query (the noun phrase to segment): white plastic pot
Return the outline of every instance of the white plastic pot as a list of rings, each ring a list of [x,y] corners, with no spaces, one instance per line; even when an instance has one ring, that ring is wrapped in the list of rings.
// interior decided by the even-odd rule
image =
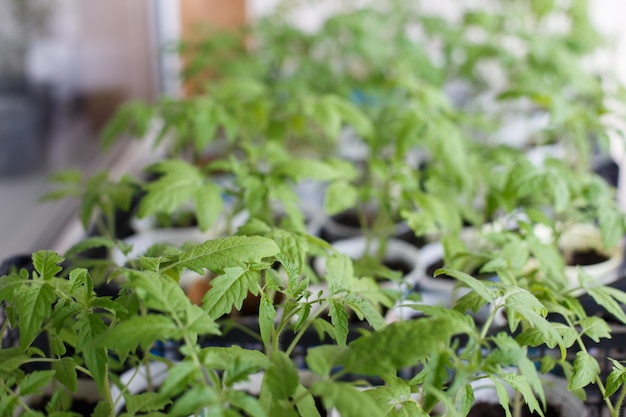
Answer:
[[[562,417],[585,417],[589,415],[589,412],[582,401],[567,389],[567,381],[563,378],[550,374],[542,374],[540,376],[547,404],[559,410]],[[495,387],[490,379],[485,378],[476,381],[471,384],[474,391],[474,405],[481,402],[491,404],[499,402]],[[510,386],[506,385],[507,392],[512,404],[512,400],[515,396],[515,391]]]

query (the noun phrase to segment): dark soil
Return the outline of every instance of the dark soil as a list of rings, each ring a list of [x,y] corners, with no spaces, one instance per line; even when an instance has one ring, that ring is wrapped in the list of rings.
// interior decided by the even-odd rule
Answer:
[[[468,417],[505,417],[506,415],[503,407],[498,403],[492,403],[478,402],[473,404],[467,416]],[[569,417],[567,416],[561,416],[560,410],[553,406],[548,404],[548,405],[544,413],[545,417]],[[539,417],[539,414],[535,413],[531,413],[526,405],[522,409],[521,417]]]
[[[334,221],[340,224],[351,227],[357,228],[361,227],[359,220],[358,214],[357,214],[356,210],[351,209],[337,214],[332,217]],[[371,216],[367,216],[366,220],[368,227],[372,221]]]
[[[575,251],[570,259],[568,259],[568,265],[573,266],[579,265],[583,266],[596,264],[601,263],[609,259],[605,256],[592,249],[591,250],[581,251]]]
[[[383,265],[393,271],[401,272],[403,276],[405,276],[409,274],[412,270],[412,266],[406,262],[402,260],[384,260]]]

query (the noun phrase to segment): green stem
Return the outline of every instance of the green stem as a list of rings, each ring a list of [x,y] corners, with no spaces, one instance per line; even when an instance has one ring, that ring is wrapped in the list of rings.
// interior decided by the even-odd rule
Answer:
[[[616,416],[616,412],[618,412],[613,405],[610,400],[606,395],[606,390],[604,385],[599,375],[596,375],[594,379],[598,387],[611,416]],[[589,354],[585,344],[582,339],[581,334],[577,332],[576,341],[581,351],[587,354]],[[569,317],[565,317],[566,322],[571,328],[575,328]],[[623,396],[623,392],[621,395]]]
[[[196,351],[196,345],[192,341],[188,333],[187,333],[184,325],[177,314],[172,309],[172,317],[179,329],[183,331],[183,339],[189,350],[189,355],[196,366],[201,372],[205,385],[209,386],[213,386],[220,391],[223,390],[218,375],[212,370],[210,373],[202,364]]]
[[[614,414],[612,414],[612,417],[618,417],[621,409],[622,409],[623,402],[626,395],[626,385],[622,385],[622,387],[617,401],[615,404],[614,410]]]
[[[291,354],[306,331],[317,317],[326,309],[324,308],[329,306],[329,304],[325,302],[321,304],[319,308],[314,313],[306,322],[298,332],[285,352],[288,356]],[[326,304],[326,306],[323,305]]]
[[[46,358],[31,358],[27,360],[23,363],[52,363],[60,361],[58,360],[60,359]],[[80,365],[75,364],[77,365],[74,365],[75,369],[83,373],[92,379],[92,375],[90,371],[86,368]]]

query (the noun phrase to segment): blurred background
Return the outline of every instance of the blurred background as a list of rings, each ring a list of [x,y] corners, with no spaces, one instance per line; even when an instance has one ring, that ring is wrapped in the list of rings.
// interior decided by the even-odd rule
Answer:
[[[207,24],[221,28],[235,28],[271,12],[277,4],[276,0],[0,0],[0,237],[0,260],[14,254],[58,246],[77,211],[70,201],[41,204],[38,199],[49,189],[48,176],[61,169],[76,168],[88,174],[107,169],[132,172],[133,164],[142,167],[150,149],[122,141],[109,151],[103,153],[99,139],[99,132],[119,105],[130,100],[152,101],[163,95],[181,97],[185,89],[180,79],[181,59],[172,49],[176,41],[196,37],[198,27]],[[622,0],[591,0],[590,15],[597,28],[610,42],[593,56],[590,64],[616,73],[622,81],[626,81],[626,28],[621,21],[626,12],[626,3]],[[337,0],[294,1],[293,17],[303,29],[314,30],[343,3]],[[467,3],[488,3],[488,0],[441,0],[436,2],[424,2],[446,16],[453,16]]]

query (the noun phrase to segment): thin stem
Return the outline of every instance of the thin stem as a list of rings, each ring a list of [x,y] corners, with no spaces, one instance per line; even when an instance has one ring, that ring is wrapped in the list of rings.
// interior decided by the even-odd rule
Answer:
[[[622,385],[622,387],[617,401],[614,408],[613,417],[618,417],[621,409],[622,409],[623,402],[626,395],[626,385]]]
[[[31,358],[27,360],[23,363],[52,363],[60,361],[58,360],[60,359],[46,358]],[[76,370],[77,370],[91,378],[92,378],[92,375],[90,371],[86,368],[80,365],[76,364],[74,366]]]
[[[317,317],[325,310],[323,303],[309,318],[307,321],[298,332],[285,352],[288,355],[290,355],[297,345],[297,344],[302,337],[306,331]],[[324,302],[325,305],[328,306],[328,302]]]
[[[610,400],[606,395],[606,390],[602,380],[598,374],[594,379],[598,387],[606,405],[609,411],[610,415],[615,416],[617,412]],[[583,353],[589,354],[585,344],[582,339],[581,335],[577,331],[576,342]],[[567,323],[571,328],[575,328],[569,317],[564,317]]]

